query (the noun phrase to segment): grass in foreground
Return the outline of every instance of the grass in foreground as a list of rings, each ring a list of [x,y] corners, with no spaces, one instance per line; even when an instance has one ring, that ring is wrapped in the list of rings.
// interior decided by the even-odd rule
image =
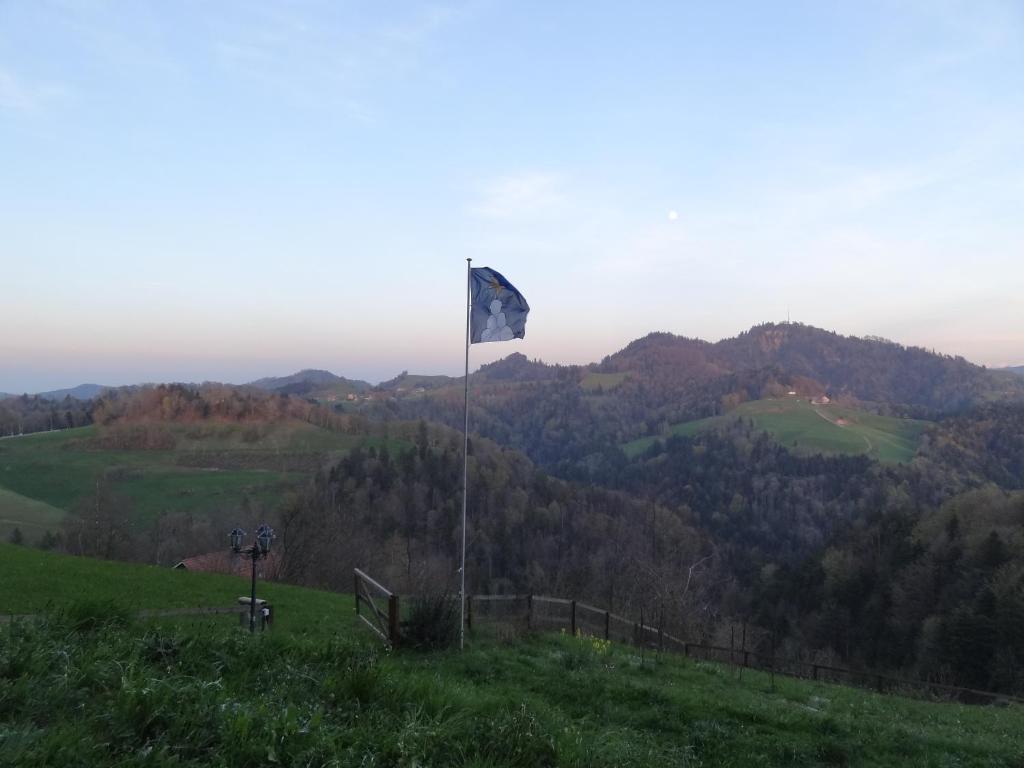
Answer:
[[[671,427],[671,434],[689,437],[737,418],[751,419],[758,429],[766,431],[787,448],[799,453],[837,455],[866,455],[884,463],[903,463],[912,460],[920,438],[930,422],[881,416],[855,409],[836,405],[814,406],[801,398],[754,400],[742,404],[727,414],[678,424]],[[644,437],[622,446],[629,457],[639,455],[655,442],[656,437]]]
[[[977,766],[1019,768],[1024,762],[1024,711],[922,702],[829,685],[779,678],[773,690],[766,675],[746,670],[741,680],[731,668],[670,656],[640,658],[634,649],[589,638],[546,635],[502,645],[474,636],[466,653],[386,653],[355,620],[350,597],[283,585],[261,584],[258,592],[276,604],[279,618],[273,631],[251,638],[233,617],[132,621],[129,614],[137,609],[229,605],[247,589],[244,579],[69,557],[0,544],[0,607],[6,612],[48,612],[47,618],[0,624],[0,765],[37,766],[580,766]]]
[[[741,682],[726,668],[676,658],[640,659],[633,650],[585,638],[545,636],[503,646],[480,642],[463,653],[387,654],[354,632],[329,638],[300,637],[279,630],[252,638],[234,627],[165,627],[127,623],[115,610],[94,621],[75,610],[34,623],[17,623],[0,629],[0,764],[26,766],[474,766],[478,767],[613,766],[1019,766],[1024,749],[1024,716],[1017,707],[999,710],[925,703],[782,679],[773,691],[764,675],[747,672]]]

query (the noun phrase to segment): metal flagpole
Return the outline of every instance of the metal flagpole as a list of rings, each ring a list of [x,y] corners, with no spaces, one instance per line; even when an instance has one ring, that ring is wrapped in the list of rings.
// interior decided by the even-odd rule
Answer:
[[[464,456],[462,502],[462,537],[460,573],[461,577],[460,596],[460,651],[464,648],[466,595],[465,590],[466,521],[467,517],[468,454],[469,392],[469,363],[471,304],[471,258],[467,258],[466,338],[465,359],[465,401],[464,444]]]

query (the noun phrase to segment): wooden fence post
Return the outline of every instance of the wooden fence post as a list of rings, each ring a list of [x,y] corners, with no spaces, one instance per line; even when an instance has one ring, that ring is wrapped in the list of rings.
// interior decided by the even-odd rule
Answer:
[[[473,623],[473,610],[472,595],[467,593],[466,598],[466,619],[467,629],[472,629]]]
[[[604,632],[604,640],[610,640],[610,611],[605,611]]]
[[[393,649],[399,645],[400,635],[400,628],[399,599],[398,595],[390,595],[388,602],[389,639]]]
[[[576,600],[571,600],[571,632],[572,636],[576,636],[577,621],[576,606]]]
[[[818,679],[818,665],[816,664],[812,664],[812,679],[815,681],[819,680]]]
[[[355,611],[358,617],[360,614],[360,580],[358,574],[353,573],[354,583]]]
[[[533,620],[532,616],[533,612],[533,598],[532,594],[527,595],[527,630],[532,629]]]

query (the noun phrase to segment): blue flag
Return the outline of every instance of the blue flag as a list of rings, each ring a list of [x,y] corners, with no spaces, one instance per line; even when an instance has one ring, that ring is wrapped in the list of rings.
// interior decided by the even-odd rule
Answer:
[[[503,341],[525,337],[525,327],[529,306],[520,292],[498,272],[488,267],[471,269],[471,343]]]

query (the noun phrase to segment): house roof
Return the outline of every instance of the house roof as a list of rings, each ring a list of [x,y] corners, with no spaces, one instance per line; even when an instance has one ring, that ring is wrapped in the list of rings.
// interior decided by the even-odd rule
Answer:
[[[251,563],[248,557],[243,553],[237,553],[229,550],[206,553],[183,559],[172,568],[198,572],[217,573],[247,577],[251,574]],[[274,580],[280,575],[280,558],[279,553],[271,551],[268,555],[257,561],[257,574],[260,579],[269,580]]]

